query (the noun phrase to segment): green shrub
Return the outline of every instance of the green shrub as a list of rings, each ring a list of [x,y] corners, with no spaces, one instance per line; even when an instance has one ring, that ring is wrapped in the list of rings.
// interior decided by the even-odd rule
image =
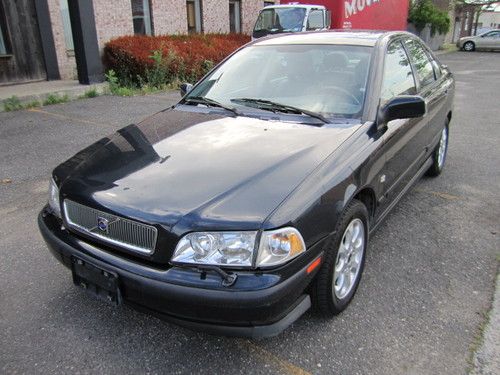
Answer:
[[[120,86],[113,92],[114,95],[121,96],[133,96],[136,92],[137,89],[132,88],[128,87]]]
[[[51,105],[68,102],[69,100],[69,96],[66,94],[65,94],[61,96],[57,94],[49,94],[43,102],[44,107],[45,106],[47,105]]]
[[[174,53],[170,51],[168,55],[166,61],[163,57],[163,53],[162,50],[156,50],[149,56],[153,61],[153,66],[150,68],[146,68],[145,73],[145,78],[146,84],[150,87],[156,88],[160,88],[164,87],[167,83],[169,74],[168,67],[175,58]],[[140,85],[144,87],[144,84]]]
[[[93,98],[98,96],[99,95],[96,88],[94,87],[92,87],[83,94],[84,97],[89,98]]]
[[[3,101],[4,110],[7,112],[12,111],[20,110],[24,108],[21,102],[17,96],[11,96]]]
[[[416,0],[410,8],[408,21],[414,24],[417,30],[421,31],[428,23],[431,28],[431,35],[433,35],[437,32],[441,34],[446,34],[450,28],[450,19],[447,12],[441,10],[434,5],[431,0]]]
[[[28,109],[32,108],[36,108],[41,106],[41,104],[38,100],[34,100],[25,104],[24,103],[24,108]]]
[[[129,87],[125,86],[121,86],[118,78],[114,70],[112,69],[105,73],[106,82],[107,81],[108,82],[110,91],[113,95],[124,96],[130,96],[134,95],[134,88]]]

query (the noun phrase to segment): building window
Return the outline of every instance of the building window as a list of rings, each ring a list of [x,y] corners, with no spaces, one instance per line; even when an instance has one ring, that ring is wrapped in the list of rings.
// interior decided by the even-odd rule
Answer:
[[[8,37],[8,33],[6,19],[5,14],[2,3],[0,1],[0,55],[9,55],[12,53],[11,48],[10,41]]]
[[[74,49],[74,45],[73,40],[71,23],[70,18],[68,6],[68,0],[60,0],[60,7],[63,26],[64,35],[66,48],[67,51],[73,51]]]
[[[186,0],[187,11],[187,15],[188,33],[198,33],[202,32],[201,9],[201,0]]]
[[[238,0],[230,0],[229,3],[229,8],[230,28],[230,32],[233,33],[241,33],[241,2]]]
[[[134,34],[145,35],[152,35],[152,30],[151,13],[149,0],[131,0],[132,13],[132,17],[134,30]]]
[[[264,1],[264,7],[266,6],[270,6],[275,5],[274,1]]]

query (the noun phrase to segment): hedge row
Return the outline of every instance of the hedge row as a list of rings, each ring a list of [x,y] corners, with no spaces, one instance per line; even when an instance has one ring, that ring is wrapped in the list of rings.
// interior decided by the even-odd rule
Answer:
[[[115,72],[120,84],[127,86],[133,85],[138,86],[145,84],[158,85],[158,82],[149,82],[155,80],[165,80],[165,83],[171,83],[177,80],[183,80],[194,82],[201,78],[213,65],[218,63],[236,49],[249,41],[251,37],[241,34],[196,34],[196,35],[154,36],[124,36],[109,41],[104,47],[104,62],[107,69]]]

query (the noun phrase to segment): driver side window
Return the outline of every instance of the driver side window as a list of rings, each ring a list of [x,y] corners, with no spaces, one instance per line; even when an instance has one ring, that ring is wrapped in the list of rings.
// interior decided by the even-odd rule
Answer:
[[[416,87],[414,78],[409,59],[404,48],[400,41],[393,41],[388,47],[385,58],[382,86],[381,99],[381,104],[383,104],[394,97],[401,95],[412,95],[416,94]]]
[[[319,10],[312,10],[309,15],[307,23],[307,30],[312,30],[321,29],[325,27],[324,22],[323,11]]]

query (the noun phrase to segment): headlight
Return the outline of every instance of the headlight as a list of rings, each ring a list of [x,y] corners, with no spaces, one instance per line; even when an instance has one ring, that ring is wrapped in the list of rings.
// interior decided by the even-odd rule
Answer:
[[[250,232],[200,232],[187,234],[179,241],[171,261],[176,263],[206,265],[251,267],[253,263],[257,231]],[[284,228],[277,230],[263,232],[258,249],[256,267],[274,266],[285,263],[305,251],[305,244],[299,232],[293,228]]]
[[[60,218],[61,218],[61,212],[59,198],[59,190],[53,178],[51,178],[49,185],[49,198],[48,203],[54,215]]]
[[[305,244],[301,235],[295,228],[288,227],[277,230],[263,232],[260,243],[258,256],[256,266],[272,266],[284,263],[294,258],[306,250]]]
[[[253,254],[255,246],[255,240],[257,232],[252,232],[205,232],[191,233],[183,237],[177,246],[172,259],[173,262],[208,265],[233,266],[252,266]]]

